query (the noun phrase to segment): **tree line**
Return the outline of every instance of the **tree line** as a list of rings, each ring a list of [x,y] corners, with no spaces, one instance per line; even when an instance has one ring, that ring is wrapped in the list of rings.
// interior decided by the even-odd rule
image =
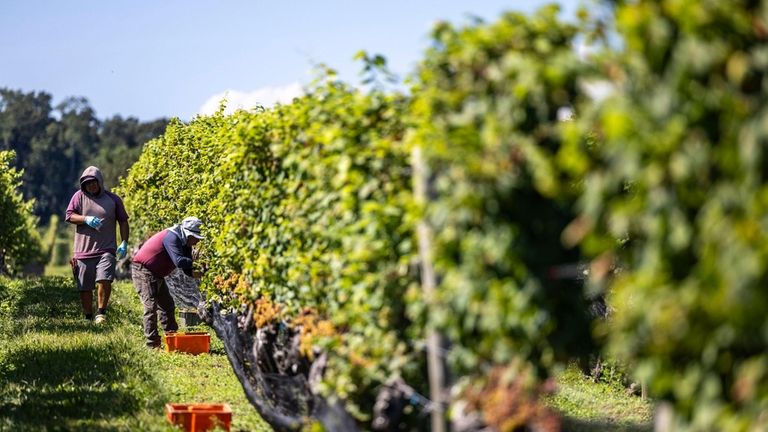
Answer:
[[[0,150],[13,150],[16,155],[13,167],[23,171],[21,190],[25,200],[35,199],[34,214],[46,222],[51,215],[63,212],[72,194],[76,189],[79,176],[83,169],[90,165],[95,165],[102,169],[108,187],[117,185],[118,179],[126,175],[128,169],[138,158],[143,144],[149,140],[164,133],[168,120],[164,118],[143,122],[134,117],[123,117],[118,115],[102,120],[98,116],[85,97],[69,97],[54,106],[52,95],[44,91],[28,91],[0,88]]]

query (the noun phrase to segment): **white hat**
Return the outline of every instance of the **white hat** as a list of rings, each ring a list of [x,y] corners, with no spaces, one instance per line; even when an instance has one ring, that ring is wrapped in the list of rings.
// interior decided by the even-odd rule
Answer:
[[[198,218],[194,217],[188,217],[183,219],[180,225],[182,229],[187,236],[191,236],[199,239],[203,239],[205,238],[201,233],[200,227],[202,223]]]

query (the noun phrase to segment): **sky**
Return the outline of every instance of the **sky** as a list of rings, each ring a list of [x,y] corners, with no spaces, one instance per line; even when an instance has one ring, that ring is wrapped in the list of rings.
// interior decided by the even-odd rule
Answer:
[[[497,19],[503,11],[514,10],[529,14],[548,2],[544,0],[513,1],[493,0],[391,0],[376,2],[368,0],[272,0],[130,0],[1,0],[0,5],[0,88],[51,93],[54,105],[69,96],[86,97],[100,120],[118,115],[147,121],[162,117],[177,117],[186,121],[198,114],[207,114],[216,110],[222,97],[226,95],[229,109],[288,101],[313,79],[313,66],[322,63],[338,71],[341,78],[352,84],[360,83],[361,64],[352,58],[360,50],[385,56],[390,69],[402,78],[412,71],[428,46],[430,29],[439,20],[466,25],[472,15],[491,21]],[[579,0],[560,0],[564,19],[574,16]]]

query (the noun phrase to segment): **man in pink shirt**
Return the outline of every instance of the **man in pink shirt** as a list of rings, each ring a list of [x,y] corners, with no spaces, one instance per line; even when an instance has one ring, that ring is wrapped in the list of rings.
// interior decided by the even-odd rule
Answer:
[[[187,217],[180,223],[157,233],[150,237],[140,248],[133,258],[131,266],[132,279],[136,290],[144,307],[143,323],[147,346],[151,348],[159,348],[161,344],[157,322],[159,316],[164,332],[168,333],[177,331],[178,327],[175,317],[175,304],[164,278],[176,268],[180,268],[187,276],[199,278],[202,274],[193,270],[192,247],[204,238],[200,228],[202,223],[197,217]]]
[[[111,284],[114,279],[116,259],[126,256],[129,233],[128,216],[121,198],[105,188],[101,171],[97,167],[89,166],[80,177],[80,189],[72,197],[66,211],[65,221],[77,226],[74,241],[74,257],[71,264],[80,295],[85,318],[91,320],[93,313],[93,291],[98,283],[98,295],[97,302],[98,312],[94,319],[94,323],[99,324],[106,322],[106,312],[111,290]],[[116,230],[118,222],[122,241],[119,247],[116,242]]]

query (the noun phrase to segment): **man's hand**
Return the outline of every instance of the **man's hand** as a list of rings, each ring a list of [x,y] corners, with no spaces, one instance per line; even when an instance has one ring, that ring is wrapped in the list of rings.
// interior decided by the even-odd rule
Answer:
[[[103,224],[103,220],[94,216],[86,216],[85,219],[85,223],[92,228],[99,230]]]
[[[127,253],[127,249],[128,245],[126,241],[124,239],[117,249],[117,254],[116,254],[118,259],[121,259],[125,257]]]

